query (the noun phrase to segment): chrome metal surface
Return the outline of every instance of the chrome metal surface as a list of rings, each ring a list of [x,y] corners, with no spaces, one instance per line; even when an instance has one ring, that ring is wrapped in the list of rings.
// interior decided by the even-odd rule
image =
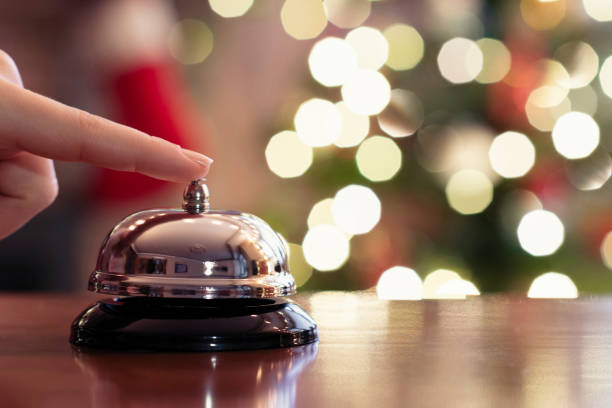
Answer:
[[[286,242],[265,222],[256,216],[235,211],[206,210],[208,203],[208,188],[200,181],[190,183],[185,193],[185,209],[161,209],[138,212],[128,217],[115,226],[104,241],[100,250],[96,267],[89,280],[89,290],[102,293],[126,296],[201,298],[205,299],[246,297],[265,298],[295,294],[295,282],[289,272]],[[204,212],[195,212],[198,207]]]
[[[209,211],[210,207],[209,200],[209,191],[204,179],[192,181],[185,189],[183,195],[183,209],[191,213],[200,213]]]

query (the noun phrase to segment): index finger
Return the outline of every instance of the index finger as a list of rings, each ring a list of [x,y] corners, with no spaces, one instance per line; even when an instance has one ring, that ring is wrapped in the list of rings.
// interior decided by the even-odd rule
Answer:
[[[0,135],[3,139],[4,148],[25,151],[55,160],[87,162],[99,166],[117,170],[134,171],[157,178],[171,181],[182,182],[204,177],[208,173],[212,160],[206,156],[186,149],[157,137],[151,136],[137,130],[63,104],[0,79]]]

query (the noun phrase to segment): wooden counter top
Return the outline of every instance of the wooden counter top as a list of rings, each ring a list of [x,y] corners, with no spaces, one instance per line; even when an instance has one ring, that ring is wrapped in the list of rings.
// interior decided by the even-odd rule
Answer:
[[[612,406],[612,298],[583,298],[576,300],[529,300],[517,297],[485,296],[463,301],[379,301],[372,293],[323,292],[293,297],[319,322],[319,344],[296,348],[243,352],[225,352],[190,354],[138,354],[103,352],[92,353],[73,350],[68,340],[70,322],[84,307],[102,297],[91,295],[35,295],[0,294],[0,407],[267,407],[272,406],[331,407],[511,407]]]

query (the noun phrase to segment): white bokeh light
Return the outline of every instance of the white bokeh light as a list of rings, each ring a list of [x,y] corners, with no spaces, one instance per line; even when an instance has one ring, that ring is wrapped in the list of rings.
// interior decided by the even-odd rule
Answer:
[[[527,296],[530,298],[563,298],[570,299],[579,297],[577,288],[571,279],[566,275],[556,272],[547,272],[535,278],[530,287]]]
[[[509,131],[501,134],[494,139],[489,149],[489,160],[494,171],[503,177],[508,178],[515,178],[523,176],[531,169],[535,162],[535,148],[529,138],[523,134],[517,132]]]
[[[283,131],[273,136],[270,140],[265,150],[265,155],[267,163],[271,171],[283,178],[291,178],[300,176],[312,165],[313,155],[312,148],[304,144],[294,131]]]
[[[387,40],[381,32],[374,28],[362,26],[350,31],[346,37],[346,42],[356,51],[358,59],[358,66],[362,69],[376,70],[383,66],[387,60],[389,53],[389,46]]]
[[[243,15],[252,7],[254,0],[209,0],[209,2],[211,9],[221,16],[227,18],[231,18],[238,17]]]
[[[612,2],[609,0],[582,0],[586,13],[592,18],[600,22],[612,21]]]
[[[385,77],[379,72],[371,70],[358,70],[344,83],[341,89],[342,97],[348,108],[355,113],[365,115],[374,115],[379,113],[388,105],[391,95],[391,88],[389,83]]]
[[[371,136],[362,142],[357,151],[355,158],[360,173],[369,180],[376,182],[389,180],[395,176],[401,168],[402,162],[402,152],[393,139],[381,136]]]
[[[480,294],[479,290],[472,282],[462,279],[452,279],[445,282],[437,289],[436,294],[436,299],[466,299],[467,296],[479,296]]]
[[[604,61],[601,67],[599,74],[599,79],[602,90],[606,96],[612,98],[612,56],[608,56]]]
[[[438,298],[437,293],[439,287],[450,280],[461,279],[460,275],[452,270],[444,269],[437,269],[426,276],[423,282],[423,299],[434,299]]]
[[[315,98],[307,101],[300,105],[295,115],[294,124],[298,135],[303,142],[308,145],[314,147],[318,147],[330,145],[339,137],[342,127],[342,117],[336,106],[332,103],[326,100]]]
[[[379,221],[381,216],[381,202],[375,193],[368,187],[357,185],[349,185],[339,190],[335,195],[332,206],[332,214],[336,225],[349,234],[354,235],[367,233],[375,227]]]
[[[553,144],[558,153],[569,159],[580,159],[588,156],[596,149],[599,144],[600,138],[600,132],[599,127],[593,118],[588,114],[581,112],[569,112],[558,118],[553,128],[552,133]]]
[[[475,42],[466,38],[454,38],[444,43],[437,57],[438,66],[441,74],[449,82],[457,84],[470,82],[476,78],[481,71],[483,66],[483,54],[481,50]]]
[[[420,277],[414,270],[407,267],[399,266],[395,266],[383,272],[378,281],[376,288],[378,298],[388,300],[419,300],[423,298],[423,284]]]
[[[607,268],[612,269],[612,231],[608,232],[602,241],[600,248],[601,257],[604,264]]]
[[[333,202],[333,198],[326,198],[314,204],[308,216],[307,221],[308,228],[312,228],[320,224],[329,224],[333,226],[334,222],[331,209]]]
[[[545,256],[550,255],[557,251],[564,241],[564,228],[563,224],[556,214],[546,210],[537,209],[526,214],[522,218],[517,229],[517,234],[520,245],[525,251],[534,256]]]
[[[469,215],[479,213],[485,210],[493,199],[493,185],[487,175],[480,171],[471,169],[465,169],[457,172],[452,175],[447,184],[445,190],[446,196],[450,206],[459,213]]]
[[[302,244],[302,248],[305,259],[311,266],[320,271],[329,271],[338,269],[343,265],[349,256],[350,248],[348,239],[342,230],[335,226],[326,224],[320,224],[308,230],[305,236]]]
[[[328,37],[316,43],[311,50],[308,60],[309,69],[314,79],[323,85],[328,87],[341,86],[357,69],[358,57],[354,49],[345,40],[334,37]]]

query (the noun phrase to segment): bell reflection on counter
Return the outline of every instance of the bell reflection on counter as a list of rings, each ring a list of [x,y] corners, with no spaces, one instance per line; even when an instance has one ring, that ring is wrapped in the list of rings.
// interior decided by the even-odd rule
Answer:
[[[296,304],[279,298],[295,293],[295,282],[288,269],[288,247],[284,239],[262,220],[252,215],[239,212],[210,210],[208,189],[202,180],[189,183],[184,193],[183,209],[148,210],[133,214],[122,221],[110,232],[101,247],[96,267],[89,280],[89,290],[121,297],[103,300],[88,308],[77,317],[72,326],[71,343],[81,346],[157,351],[166,350],[196,351],[280,347],[308,344],[317,340],[316,325],[310,316]]]
[[[106,407],[127,406],[147,406],[153,403],[164,406],[180,406],[182,401],[199,402],[201,407],[219,406],[238,407],[265,407],[280,406],[287,407],[295,405],[297,380],[306,367],[310,365],[317,355],[317,343],[300,347],[252,352],[192,354],[152,354],[92,352],[84,353],[78,350],[74,354],[76,363],[93,381],[91,397],[96,406]],[[169,366],[174,368],[170,371],[166,370]]]

